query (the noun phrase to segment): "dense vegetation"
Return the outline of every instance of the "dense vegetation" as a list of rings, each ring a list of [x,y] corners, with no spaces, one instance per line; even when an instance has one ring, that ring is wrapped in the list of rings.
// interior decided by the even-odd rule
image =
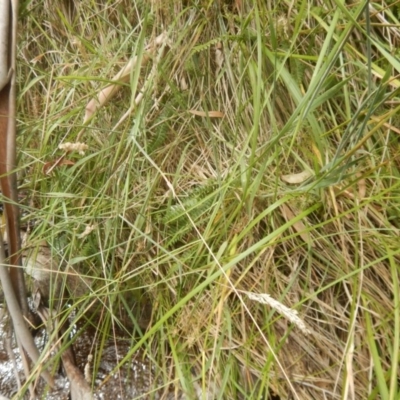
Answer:
[[[97,333],[98,341],[111,335],[132,335],[132,346],[126,360],[140,348],[150,354],[164,382],[192,393],[194,380],[202,388],[215,388],[222,398],[257,398],[267,392],[281,399],[398,399],[400,331],[399,294],[399,164],[400,9],[398,2],[286,1],[87,1],[21,1],[18,64],[18,134],[21,193],[25,194],[24,219],[33,221],[29,242],[31,247],[47,242],[53,258],[69,265],[66,276],[78,273],[90,289],[72,297],[72,319],[102,327]],[[135,55],[136,62],[103,104],[94,103],[93,114],[87,107]],[[146,309],[147,328],[140,334],[136,304]],[[67,142],[85,144],[82,154],[58,148]]]

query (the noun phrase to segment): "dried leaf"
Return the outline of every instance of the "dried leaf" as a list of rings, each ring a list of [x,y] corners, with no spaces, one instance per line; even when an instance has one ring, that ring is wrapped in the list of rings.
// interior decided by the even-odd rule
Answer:
[[[190,113],[196,116],[207,117],[207,116],[210,118],[223,118],[225,114],[220,111],[211,111],[207,112],[195,110],[189,110]]]
[[[366,180],[364,179],[360,179],[358,182],[358,189],[359,199],[361,200],[365,198],[366,194]]]
[[[65,160],[64,155],[56,160],[50,161],[45,163],[43,166],[42,170],[43,174],[48,175],[57,167],[64,165],[66,165],[70,166],[75,165],[75,162],[66,159]]]
[[[224,58],[222,50],[222,45],[223,44],[219,43],[216,45],[215,54],[215,59],[217,66],[217,71],[219,71],[222,67],[224,62]]]
[[[185,77],[182,77],[180,80],[180,88],[183,92],[184,91],[188,89],[188,85],[186,81]]]
[[[302,221],[297,221],[292,225],[296,232],[298,232],[303,241],[310,245],[312,247],[314,247],[314,244],[306,227]],[[295,214],[291,209],[290,207],[283,203],[280,207],[282,214],[287,222],[295,218]]]
[[[310,177],[313,176],[313,173],[308,170],[303,171],[303,172],[295,174],[282,175],[281,178],[284,181],[290,184],[297,184],[301,183],[305,181]]]

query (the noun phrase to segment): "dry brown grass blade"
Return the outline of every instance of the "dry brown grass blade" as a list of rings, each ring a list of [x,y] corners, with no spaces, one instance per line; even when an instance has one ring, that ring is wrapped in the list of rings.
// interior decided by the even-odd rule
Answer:
[[[220,111],[209,111],[207,112],[195,110],[189,110],[190,113],[196,116],[214,118],[222,118],[224,117],[224,113]]]
[[[84,124],[93,117],[96,111],[107,103],[121,88],[121,83],[125,83],[129,81],[131,72],[137,65],[139,57],[135,56],[116,74],[112,80],[114,84],[109,85],[100,91],[97,98],[91,100],[87,105],[85,111]],[[145,66],[152,57],[159,46],[165,43],[167,36],[166,32],[164,32],[156,37],[152,43],[146,46],[144,54],[143,54],[141,66]]]

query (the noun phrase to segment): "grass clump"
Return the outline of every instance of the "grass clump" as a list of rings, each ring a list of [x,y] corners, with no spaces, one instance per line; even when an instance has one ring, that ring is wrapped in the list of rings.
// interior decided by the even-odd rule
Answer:
[[[19,64],[19,97],[20,163],[22,188],[29,198],[28,213],[37,221],[30,240],[45,240],[58,255],[91,281],[92,289],[80,302],[79,318],[96,299],[105,325],[104,337],[121,328],[125,335],[139,328],[132,302],[142,301],[153,308],[146,329],[132,345],[122,364],[140,348],[145,348],[155,362],[157,375],[168,385],[192,395],[198,388],[214,390],[220,398],[342,398],[396,399],[399,395],[399,223],[399,167],[398,122],[400,73],[398,5],[393,2],[344,4],[338,1],[284,3],[227,1],[211,2],[66,2],[57,0],[40,5],[27,1],[21,5]],[[139,61],[115,96],[84,123],[85,108],[134,55]],[[69,153],[61,160],[60,143],[84,142],[88,147],[84,155]],[[164,31],[164,40],[144,63],[149,46]]]

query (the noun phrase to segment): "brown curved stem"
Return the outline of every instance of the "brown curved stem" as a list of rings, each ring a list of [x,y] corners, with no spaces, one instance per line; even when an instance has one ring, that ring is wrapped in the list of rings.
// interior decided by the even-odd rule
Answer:
[[[1,33],[0,50],[0,79],[0,184],[2,195],[6,200],[4,205],[10,256],[6,263],[2,234],[0,237],[0,279],[8,309],[10,313],[18,342],[22,344],[20,351],[23,356],[24,348],[34,363],[38,363],[40,356],[24,318],[29,312],[23,271],[20,262],[20,239],[17,182],[15,170],[16,162],[16,127],[15,117],[16,113],[15,74],[17,12],[18,0],[1,1],[0,20]],[[54,387],[54,380],[47,371],[42,371],[42,376],[50,386]]]
[[[15,115],[15,111],[11,105],[14,96],[11,82],[0,91],[0,180],[2,195],[7,199],[4,205],[5,214],[10,257],[10,265],[15,266],[14,268],[10,268],[9,275],[10,273],[11,283],[22,311],[26,317],[29,311],[27,301],[23,272],[20,266],[19,254],[20,250],[19,219],[17,202],[18,198],[16,184],[16,174],[11,172],[14,166],[15,160],[15,144]]]

